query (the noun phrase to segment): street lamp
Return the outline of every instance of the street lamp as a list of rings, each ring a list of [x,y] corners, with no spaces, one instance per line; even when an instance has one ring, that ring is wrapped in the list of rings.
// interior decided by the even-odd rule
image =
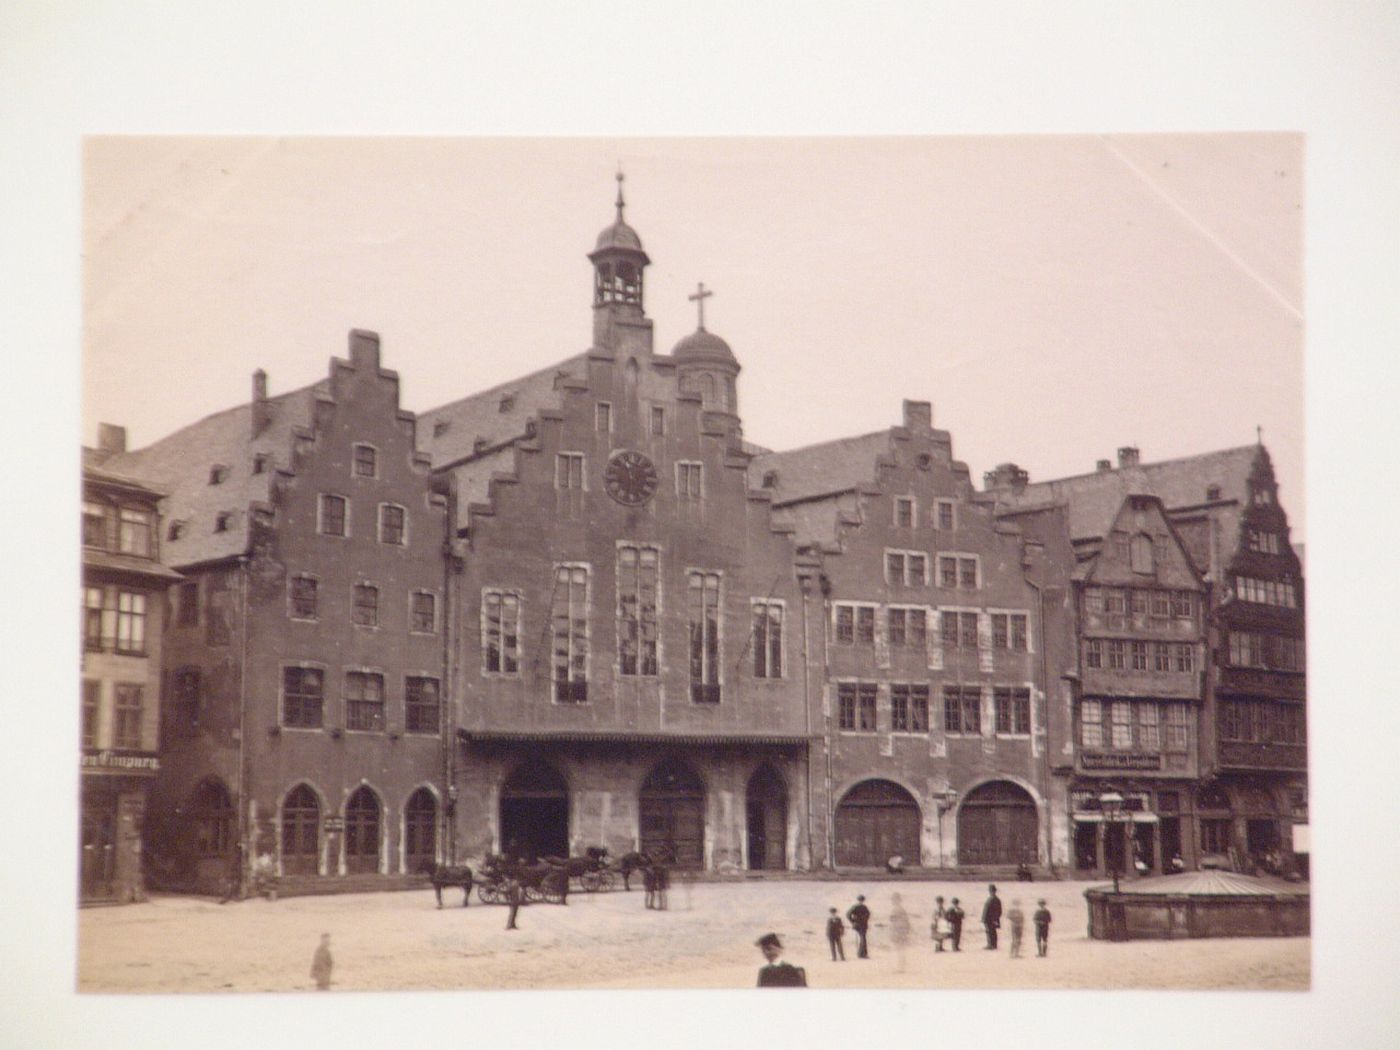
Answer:
[[[1098,797],[1106,828],[1111,828],[1119,823],[1120,819],[1123,814],[1124,800],[1123,796],[1115,791],[1109,789]],[[1116,896],[1119,892],[1119,861],[1115,858],[1110,861],[1111,873],[1113,881],[1113,891]],[[1106,847],[1106,860],[1108,860],[1108,834],[1106,833],[1105,841]],[[1120,844],[1123,848],[1120,852],[1125,851],[1125,844]]]
[[[936,797],[938,820],[940,869],[945,868],[946,864],[944,855],[943,834],[943,817],[946,811],[955,806],[958,796],[957,790],[949,787]]]

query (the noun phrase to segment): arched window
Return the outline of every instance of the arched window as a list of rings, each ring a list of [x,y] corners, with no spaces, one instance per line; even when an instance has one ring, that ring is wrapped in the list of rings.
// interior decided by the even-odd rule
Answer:
[[[432,792],[425,787],[416,790],[405,805],[405,871],[415,872],[434,862],[436,855],[436,824],[437,804]]]
[[[351,874],[378,873],[379,867],[381,828],[381,808],[378,798],[368,786],[362,786],[352,794],[346,805],[344,838],[345,844],[346,870]]]
[[[216,779],[203,781],[196,789],[190,806],[195,824],[196,851],[200,857],[220,857],[226,855],[231,847],[233,838],[234,810],[229,794],[223,783]]]
[[[319,865],[320,806],[315,794],[309,786],[301,783],[286,796],[282,809],[281,843],[283,874],[317,874]]]

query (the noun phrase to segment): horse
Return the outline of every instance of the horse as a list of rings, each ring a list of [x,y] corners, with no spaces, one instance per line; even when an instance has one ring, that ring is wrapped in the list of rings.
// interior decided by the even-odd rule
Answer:
[[[624,889],[630,892],[630,876],[637,871],[644,871],[652,865],[652,859],[647,853],[634,851],[624,854],[619,859],[619,870],[624,882]]]
[[[463,907],[468,906],[473,882],[473,871],[468,865],[456,866],[442,865],[432,862],[426,862],[422,868],[422,872],[428,875],[434,889],[439,910],[443,907],[442,890],[444,886],[456,886],[464,889]]]

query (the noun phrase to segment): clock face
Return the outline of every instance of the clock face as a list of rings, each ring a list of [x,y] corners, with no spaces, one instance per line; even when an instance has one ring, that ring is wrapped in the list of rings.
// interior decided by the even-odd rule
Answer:
[[[615,500],[625,505],[638,506],[648,502],[657,490],[659,479],[655,466],[644,454],[632,450],[623,450],[614,454],[609,461],[604,473],[604,483],[607,493]]]

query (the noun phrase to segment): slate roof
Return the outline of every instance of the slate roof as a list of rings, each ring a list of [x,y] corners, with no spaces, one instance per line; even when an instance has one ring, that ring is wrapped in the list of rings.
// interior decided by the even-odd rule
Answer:
[[[587,352],[565,359],[553,365],[470,396],[418,414],[417,436],[419,449],[430,456],[435,469],[441,468],[471,455],[480,441],[487,446],[499,444],[524,435],[526,419],[538,415],[541,408],[559,406],[561,398],[556,391],[556,381],[561,375],[576,379],[587,379]]]
[[[252,407],[249,402],[204,418],[142,449],[114,454],[101,463],[104,471],[135,477],[168,493],[161,506],[163,534],[160,540],[164,563],[179,568],[243,554],[248,547],[248,506],[254,502],[268,502],[275,469],[290,466],[294,428],[310,426],[315,397],[326,396],[329,381],[324,381],[268,399],[270,422],[255,438],[251,432]],[[262,474],[252,473],[255,455],[267,454],[269,463]],[[217,464],[227,468],[221,484],[210,484],[211,469]],[[221,512],[230,514],[225,532],[215,532],[216,519]],[[180,538],[171,539],[168,531],[172,522],[182,522]]]
[[[1060,503],[1068,504],[1071,538],[1075,541],[1102,537],[1110,529],[1126,495],[1157,495],[1169,512],[1207,504],[1207,488],[1218,485],[1220,501],[1232,501],[1242,508],[1248,501],[1248,478],[1260,448],[1256,444],[1155,463],[1107,470],[1072,477],[1029,484],[1019,491],[994,490],[999,512],[1044,508]]]
[[[776,505],[849,491],[863,484],[874,484],[877,479],[876,460],[890,449],[890,431],[886,429],[869,434],[838,439],[783,452],[767,452],[756,456],[748,465],[748,487],[771,492]],[[764,490],[763,479],[770,472],[777,472],[777,485]]]

